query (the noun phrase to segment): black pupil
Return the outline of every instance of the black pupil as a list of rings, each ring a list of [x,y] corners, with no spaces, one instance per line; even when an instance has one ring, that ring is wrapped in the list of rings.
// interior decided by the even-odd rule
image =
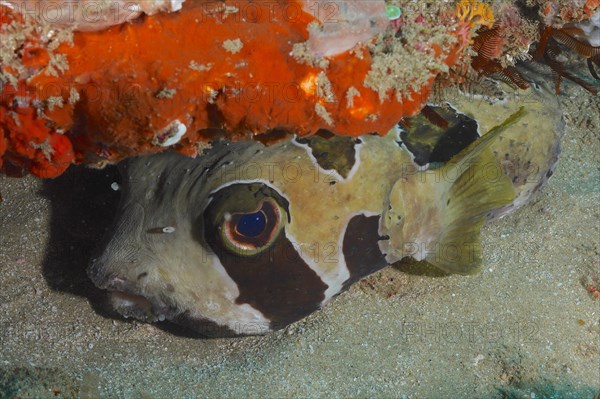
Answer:
[[[266,226],[266,217],[263,211],[258,211],[258,212],[249,214],[241,215],[236,226],[237,232],[242,235],[248,237],[255,237],[260,235],[264,230]]]

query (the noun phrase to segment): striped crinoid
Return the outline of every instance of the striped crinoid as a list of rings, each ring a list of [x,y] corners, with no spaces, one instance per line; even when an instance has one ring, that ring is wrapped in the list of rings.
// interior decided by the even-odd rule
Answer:
[[[551,68],[555,82],[556,94],[560,93],[560,86],[563,78],[568,79],[578,84],[588,91],[595,95],[598,94],[598,89],[593,85],[566,70],[563,64],[558,60],[562,52],[561,45],[573,51],[578,55],[586,59],[588,68],[591,74],[596,80],[600,81],[600,77],[596,71],[595,67],[600,67],[600,46],[594,46],[584,41],[581,29],[575,26],[566,26],[561,28],[557,28],[550,26],[545,26],[540,37],[540,41],[536,49],[532,52],[533,60],[539,62],[543,62]]]
[[[565,51],[573,53],[587,60],[587,64],[592,77],[600,81],[596,68],[600,66],[600,46],[594,46],[595,42],[590,42],[584,29],[577,23],[555,25],[540,21],[535,17],[539,14],[527,8],[520,8],[511,3],[502,4],[497,13],[497,19],[493,26],[480,28],[477,32],[477,36],[473,39],[472,48],[476,53],[471,60],[471,67],[481,76],[487,76],[491,75],[513,86],[523,89],[528,88],[528,83],[514,66],[519,61],[532,61],[547,65],[550,69],[555,83],[556,93],[560,93],[560,87],[563,79],[571,80],[596,96],[598,88],[584,79],[570,72],[563,62]]]

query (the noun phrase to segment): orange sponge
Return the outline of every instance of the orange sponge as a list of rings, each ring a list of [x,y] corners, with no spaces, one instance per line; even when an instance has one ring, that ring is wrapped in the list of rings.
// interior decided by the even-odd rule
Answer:
[[[283,131],[303,136],[325,129],[339,135],[357,136],[368,133],[384,134],[402,118],[417,113],[426,101],[434,78],[453,64],[470,39],[465,33],[473,25],[468,14],[460,20],[452,8],[433,19],[420,14],[404,17],[403,27],[412,26],[414,34],[402,42],[391,26],[381,35],[342,52],[324,57],[311,51],[309,38],[327,22],[306,11],[301,1],[230,1],[214,2],[196,0],[185,2],[181,11],[141,17],[131,22],[96,31],[67,32],[61,41],[48,40],[62,33],[57,29],[44,31],[46,36],[33,36],[39,29],[26,30],[32,22],[14,15],[5,7],[0,29],[10,34],[14,21],[22,22],[23,32],[31,32],[23,41],[13,64],[3,67],[2,100],[0,104],[0,154],[14,165],[25,167],[36,176],[51,177],[59,175],[69,163],[115,162],[127,156],[155,153],[169,147],[189,155],[195,155],[199,146],[217,138],[244,139],[274,131]],[[443,32],[433,39],[423,34],[433,29]],[[16,83],[5,77],[12,76]]]

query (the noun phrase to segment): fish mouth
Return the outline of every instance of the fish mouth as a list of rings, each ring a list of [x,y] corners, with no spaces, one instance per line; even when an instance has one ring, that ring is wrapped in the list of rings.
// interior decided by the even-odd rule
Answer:
[[[206,338],[218,338],[233,337],[241,335],[245,335],[230,329],[229,327],[220,325],[208,319],[196,317],[192,317],[188,311],[179,311],[174,307],[170,307],[158,299],[141,294],[137,288],[129,282],[119,277],[112,277],[108,279],[105,289],[108,291],[108,298],[110,305],[117,313],[126,318],[133,318],[147,323],[164,322],[168,322],[163,327],[171,323],[180,326],[198,335],[189,335]],[[182,331],[170,329],[176,331],[181,335]]]
[[[154,322],[167,320],[175,316],[177,313],[174,307],[168,305],[158,297],[150,294],[142,287],[124,276],[113,271],[125,268],[129,265],[124,262],[108,262],[101,257],[92,259],[87,271],[88,276],[98,288],[106,291],[106,305],[120,315],[126,318],[134,318],[146,322]]]
[[[188,310],[183,310],[173,304],[168,304],[159,297],[144,291],[143,287],[116,273],[106,273],[104,263],[94,258],[88,270],[88,276],[98,288],[107,291],[105,306],[124,318],[133,318],[147,323],[164,322],[159,324],[164,328],[186,336],[209,338],[216,338],[233,337],[246,334],[235,331],[226,326],[218,324],[210,319],[195,315]],[[184,331],[169,326],[176,325],[183,327]],[[189,332],[195,333],[190,336]]]
[[[101,288],[107,290],[108,301],[111,307],[122,316],[126,318],[134,318],[144,322],[159,322],[172,319],[178,313],[159,299],[142,293],[139,288],[120,276],[111,276]]]
[[[130,317],[147,322],[164,321],[166,317],[162,314],[156,315],[152,310],[152,304],[146,297],[121,291],[109,291],[108,294],[110,303],[113,309],[126,318],[130,318]]]

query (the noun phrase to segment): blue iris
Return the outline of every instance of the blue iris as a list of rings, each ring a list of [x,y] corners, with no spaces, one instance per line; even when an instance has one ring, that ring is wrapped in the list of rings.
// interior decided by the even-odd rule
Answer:
[[[259,212],[248,214],[242,215],[239,219],[236,228],[237,232],[242,235],[248,237],[255,237],[261,234],[264,230],[266,226],[266,217],[263,211],[257,211]]]

